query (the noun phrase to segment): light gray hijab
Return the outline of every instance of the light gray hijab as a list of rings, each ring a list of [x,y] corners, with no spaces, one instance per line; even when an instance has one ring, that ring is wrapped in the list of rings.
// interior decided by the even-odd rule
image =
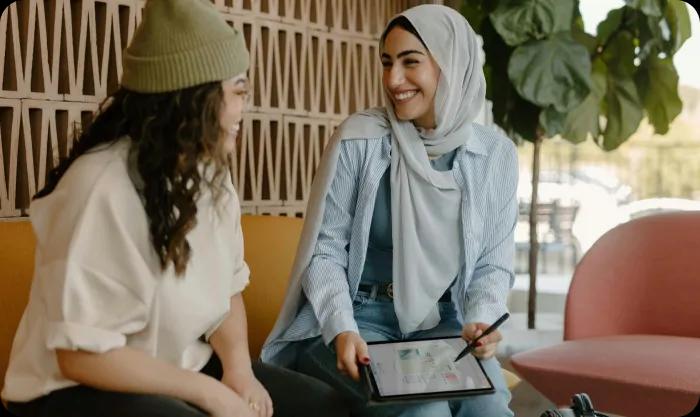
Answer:
[[[411,121],[398,121],[390,104],[384,109],[371,109],[353,114],[336,129],[325,150],[311,189],[302,235],[291,275],[287,296],[277,321],[262,351],[262,360],[272,360],[286,342],[283,335],[292,323],[305,300],[301,282],[313,256],[324,213],[326,196],[335,175],[341,142],[346,139],[377,138],[392,133],[391,174],[392,201],[393,281],[395,288],[395,307],[401,331],[405,333],[436,326],[440,318],[436,302],[451,284],[463,262],[463,243],[461,231],[461,192],[451,172],[439,172],[432,169],[428,158],[452,151],[471,139],[471,123],[483,108],[485,97],[485,82],[479,57],[480,49],[476,35],[463,17],[453,9],[437,5],[421,5],[400,13],[412,23],[441,69],[441,74],[435,99],[436,129],[420,134]]]
[[[438,172],[431,167],[428,157],[441,155],[464,145],[471,135],[471,124],[485,103],[485,81],[478,56],[480,48],[475,34],[463,16],[449,7],[434,5],[420,5],[402,13],[415,28],[440,68],[441,72],[435,99],[436,128],[429,131],[419,131],[412,122],[398,120],[391,105],[386,107],[392,133],[391,188],[392,222],[394,306],[402,333],[431,328],[439,324],[440,318],[436,302],[452,283],[464,261],[464,253],[461,220],[461,192],[452,171]]]

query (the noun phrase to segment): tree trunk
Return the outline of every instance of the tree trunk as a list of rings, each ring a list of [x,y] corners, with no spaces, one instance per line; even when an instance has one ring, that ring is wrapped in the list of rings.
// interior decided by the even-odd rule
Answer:
[[[538,189],[540,169],[540,152],[543,140],[542,137],[537,137],[533,143],[534,147],[533,151],[532,170],[532,189],[529,214],[529,229],[530,233],[529,256],[529,274],[530,278],[528,296],[528,329],[535,329],[535,324],[536,302],[537,292],[536,287],[538,258],[539,246],[537,234],[538,206]]]

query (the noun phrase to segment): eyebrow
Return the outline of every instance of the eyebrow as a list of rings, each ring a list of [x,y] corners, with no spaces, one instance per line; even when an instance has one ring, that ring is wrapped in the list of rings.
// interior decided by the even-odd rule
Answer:
[[[417,50],[406,50],[397,54],[397,58],[401,58],[401,57],[415,53],[423,55],[426,55],[422,52]],[[386,53],[382,53],[381,58],[386,58],[391,59],[390,55]]]

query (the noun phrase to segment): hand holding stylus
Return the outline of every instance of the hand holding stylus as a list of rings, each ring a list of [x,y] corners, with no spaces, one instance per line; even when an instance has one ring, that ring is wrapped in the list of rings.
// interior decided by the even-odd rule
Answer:
[[[502,341],[502,334],[496,329],[509,317],[509,313],[505,313],[491,325],[483,323],[468,323],[463,326],[462,336],[468,343],[464,350],[456,357],[455,362],[459,360],[466,355],[471,353],[476,357],[480,359],[487,359],[495,355],[498,342]]]

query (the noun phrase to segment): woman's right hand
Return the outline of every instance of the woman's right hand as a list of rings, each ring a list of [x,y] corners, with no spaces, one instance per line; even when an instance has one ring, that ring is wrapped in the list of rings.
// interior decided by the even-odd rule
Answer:
[[[360,363],[366,365],[370,363],[367,344],[358,333],[351,331],[346,331],[337,335],[334,342],[336,351],[337,363],[337,368],[340,373],[347,375],[355,381],[359,381],[360,377],[357,364]]]
[[[212,417],[257,417],[257,413],[245,402],[243,398],[230,388],[216,379],[210,378],[204,389],[204,397],[202,403],[198,405],[208,413]]]

